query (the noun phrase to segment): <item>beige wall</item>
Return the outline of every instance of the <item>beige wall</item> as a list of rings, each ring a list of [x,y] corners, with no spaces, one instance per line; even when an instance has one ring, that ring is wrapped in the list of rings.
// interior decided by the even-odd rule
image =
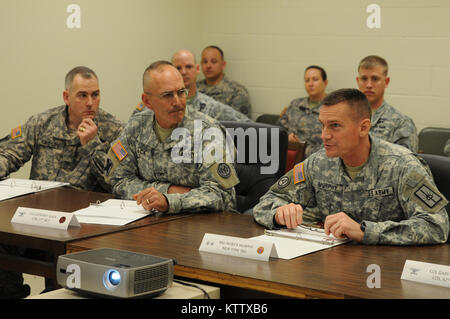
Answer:
[[[293,0],[32,0],[2,0],[0,14],[1,59],[0,92],[2,103],[0,122],[0,137],[9,134],[12,128],[24,122],[31,115],[62,103],[63,80],[66,72],[75,65],[88,65],[99,75],[103,108],[126,121],[141,95],[141,73],[149,63],[158,59],[169,59],[172,53],[181,48],[188,48],[198,55],[206,45],[215,44],[223,47],[228,64],[227,74],[248,87],[251,96],[255,118],[262,113],[278,113],[294,98],[305,95],[302,80],[303,69],[310,64],[319,64],[325,68],[329,76],[328,91],[344,87],[356,87],[357,63],[366,55],[377,54],[386,58],[390,65],[391,82],[386,97],[388,102],[413,118],[419,130],[426,126],[450,127],[450,4],[447,0],[327,0],[315,1]],[[366,24],[368,4],[377,3],[381,9],[381,29],[369,29]],[[71,15],[65,9],[74,2],[81,7],[81,29],[68,29],[66,19]],[[27,177],[26,168],[19,173]]]
[[[450,18],[450,1],[444,0],[328,0],[316,1],[294,0],[205,0],[203,8],[203,46],[214,43],[223,48],[227,59],[229,76],[243,83],[249,89],[253,103],[254,117],[262,113],[278,113],[294,98],[306,95],[303,86],[303,71],[306,66],[316,64],[323,66],[329,75],[328,91],[344,87],[356,87],[357,65],[362,58],[371,54],[382,55],[390,65],[391,83],[386,92],[386,101],[413,118],[419,130],[426,126],[450,127]],[[373,2],[381,7],[381,29],[368,29],[366,20],[370,15],[365,9]]]

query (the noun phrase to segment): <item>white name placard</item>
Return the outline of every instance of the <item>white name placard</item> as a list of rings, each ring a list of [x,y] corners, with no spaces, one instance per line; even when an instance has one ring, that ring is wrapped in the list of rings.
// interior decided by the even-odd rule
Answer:
[[[205,233],[201,244],[198,251],[208,252],[252,259],[268,261],[270,257],[278,257],[276,251],[275,245],[271,242],[265,241],[260,241],[236,237]]]
[[[445,287],[450,288],[450,266],[422,262],[410,260],[406,260],[401,277],[401,279],[423,283],[433,285],[441,286]]]
[[[22,207],[18,207],[12,219],[11,218],[11,223],[24,224],[58,229],[62,229],[67,230],[69,226],[80,227],[80,225],[77,219],[75,214],[62,212]]]

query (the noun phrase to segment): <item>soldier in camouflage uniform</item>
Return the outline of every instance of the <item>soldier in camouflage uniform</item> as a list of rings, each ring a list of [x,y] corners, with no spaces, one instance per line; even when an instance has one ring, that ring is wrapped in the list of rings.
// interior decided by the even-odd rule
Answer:
[[[192,110],[194,109],[208,115],[209,116],[220,121],[252,122],[249,118],[243,114],[235,110],[229,106],[217,101],[205,94],[198,92],[196,85],[196,79],[199,72],[199,65],[196,64],[194,55],[189,50],[180,50],[173,56],[172,61],[173,64],[182,75],[185,85],[188,90],[187,107]],[[133,113],[134,114],[143,110],[145,106],[141,101],[136,107]]]
[[[63,97],[66,104],[33,116],[23,125],[13,129],[10,136],[2,139],[0,151],[0,178],[5,178],[12,172],[16,171],[25,163],[32,158],[32,165],[29,179],[69,182],[73,187],[82,189],[100,191],[111,190],[102,178],[107,160],[106,154],[112,141],[116,139],[121,132],[123,124],[113,116],[99,108],[100,98],[97,75],[91,69],[84,67],[76,67],[67,74]],[[23,284],[22,274],[4,271],[0,270],[0,298],[23,298],[29,294],[29,286]],[[10,246],[0,245],[0,252],[16,255],[23,255],[26,250]]]
[[[251,113],[251,107],[249,94],[246,88],[241,84],[226,77],[224,73],[226,62],[224,59],[223,51],[219,48],[215,46],[209,46],[203,50],[201,63],[202,69],[205,79],[197,82],[197,87],[199,91],[209,96],[222,103],[230,106],[239,112],[249,117]]]
[[[360,61],[358,68],[358,77],[356,78],[360,91],[366,95],[372,107],[372,126],[371,131],[373,135],[393,143],[404,146],[414,152],[418,152],[418,136],[416,126],[411,118],[403,114],[388,104],[384,100],[384,92],[390,81],[390,77],[388,77],[388,64],[384,59],[378,56],[369,56]]]
[[[141,99],[149,109],[133,115],[126,126],[123,133],[112,147],[110,154],[111,171],[107,173],[107,178],[113,186],[113,192],[121,198],[134,199],[146,209],[169,213],[235,210],[236,200],[234,186],[239,182],[233,164],[218,161],[214,158],[208,157],[198,160],[193,159],[202,149],[205,155],[209,147],[215,147],[216,139],[212,142],[200,142],[201,150],[195,149],[194,144],[200,140],[206,128],[216,128],[225,142],[225,131],[214,119],[194,110],[187,110],[185,106],[187,91],[184,87],[183,80],[179,72],[167,61],[157,61],[147,68],[144,74],[144,92]],[[180,140],[172,140],[171,134],[178,132],[189,133],[190,139],[183,135]],[[178,148],[181,142],[187,148]],[[198,122],[203,129],[198,129]]]
[[[448,217],[445,207],[448,202],[435,185],[431,174],[414,153],[403,147],[387,142],[369,134],[371,111],[367,99],[360,91],[353,89],[343,89],[330,93],[324,100],[320,112],[320,120],[323,125],[322,136],[325,148],[317,152],[285,174],[261,199],[254,209],[254,215],[257,222],[269,228],[294,227],[303,223],[324,222],[325,233],[334,235],[339,238],[345,237],[366,244],[409,245],[443,243],[448,239],[449,227]]]
[[[305,88],[308,93],[308,97],[297,98],[292,101],[286,111],[281,117],[279,121],[280,125],[287,129],[289,136],[289,141],[298,141],[302,140],[307,142],[305,152],[306,157],[318,150],[322,146],[321,133],[321,125],[318,119],[319,113],[320,103],[326,95],[325,90],[328,83],[327,76],[325,70],[318,66],[313,65],[306,68],[304,74],[304,82]]]
[[[106,154],[112,141],[116,139],[122,131],[123,125],[117,118],[99,108],[100,98],[100,91],[98,87],[98,79],[93,71],[84,67],[77,67],[69,72],[67,76],[69,79],[63,94],[66,105],[59,106],[33,116],[23,125],[12,130],[11,137],[3,143],[0,152],[0,178],[4,178],[21,167],[25,163],[32,158],[32,165],[29,179],[69,182],[75,188],[97,191],[110,191],[109,186],[104,183],[102,176],[106,163]]]

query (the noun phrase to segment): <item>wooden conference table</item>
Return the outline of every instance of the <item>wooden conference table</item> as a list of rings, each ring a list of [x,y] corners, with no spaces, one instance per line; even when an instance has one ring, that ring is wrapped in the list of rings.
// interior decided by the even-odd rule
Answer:
[[[263,234],[263,227],[256,224],[251,216],[228,213],[212,213],[210,214],[194,214],[185,218],[146,226],[67,243],[67,252],[74,252],[103,247],[108,247],[176,259],[175,275],[184,278],[206,282],[215,285],[221,285],[221,295],[224,296],[224,286],[233,288],[237,291],[244,291],[241,296],[246,297],[245,292],[260,292],[269,293],[279,297],[314,298],[450,298],[450,289],[406,281],[400,279],[406,259],[448,265],[450,260],[450,245],[447,244],[415,247],[369,246],[352,243],[334,247],[290,260],[272,259],[266,262],[203,252],[198,250],[205,233],[209,233],[247,238]],[[367,279],[373,272],[367,272],[367,267],[372,264],[379,265],[381,270],[381,288],[367,288]],[[230,295],[235,298],[240,295]]]
[[[159,214],[149,216],[124,226],[115,226],[91,224],[81,224],[81,227],[70,227],[66,230],[62,230],[33,226],[14,224],[10,222],[18,206],[24,207],[69,212],[86,207],[91,203],[101,202],[114,197],[110,194],[84,191],[65,187],[61,187],[18,197],[11,199],[0,201],[0,244],[12,245],[24,248],[30,248],[44,252],[40,257],[36,252],[30,257],[21,257],[0,253],[0,269],[27,273],[46,277],[46,285],[56,287],[56,264],[58,256],[66,253],[66,245],[72,241],[124,230],[186,217],[188,215],[181,215],[167,216]]]

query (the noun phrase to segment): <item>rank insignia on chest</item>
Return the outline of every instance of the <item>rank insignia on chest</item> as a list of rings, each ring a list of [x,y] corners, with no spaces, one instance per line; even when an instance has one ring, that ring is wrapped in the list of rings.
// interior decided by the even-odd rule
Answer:
[[[11,138],[14,139],[19,137],[23,135],[22,134],[21,126],[19,126],[11,130]]]
[[[128,154],[124,147],[123,146],[120,141],[117,141],[112,147],[112,149],[115,154],[119,160],[120,161],[124,159]]]
[[[293,172],[294,184],[296,184],[305,181],[304,172],[304,164],[303,162],[294,166]]]

